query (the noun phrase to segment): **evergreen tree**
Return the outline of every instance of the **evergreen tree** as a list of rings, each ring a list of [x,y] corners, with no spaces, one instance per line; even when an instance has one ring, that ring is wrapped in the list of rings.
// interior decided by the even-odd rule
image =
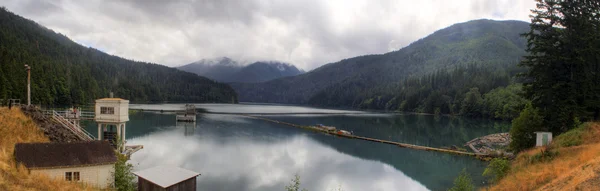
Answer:
[[[598,85],[600,72],[599,65],[600,44],[598,39],[600,15],[598,13],[600,2],[583,0],[577,1],[537,0],[537,9],[533,13],[530,32],[524,34],[528,41],[528,50],[529,54],[521,64],[529,70],[524,74],[525,80],[524,86],[525,96],[532,101],[533,106],[539,108],[540,114],[543,118],[543,126],[555,133],[564,132],[576,126],[578,119],[588,119],[592,117],[598,117],[599,108]]]
[[[539,110],[532,107],[532,106],[529,102],[525,108],[520,114],[519,117],[515,118],[512,122],[512,127],[510,131],[511,138],[512,140],[509,145],[510,149],[516,152],[519,152],[535,145],[535,136],[534,132],[541,130],[543,121],[541,116],[539,114]]]
[[[461,114],[463,114],[469,116],[475,116],[479,114],[480,112],[480,107],[482,103],[482,100],[481,95],[478,88],[471,88],[469,92],[466,93],[465,98],[462,103]]]

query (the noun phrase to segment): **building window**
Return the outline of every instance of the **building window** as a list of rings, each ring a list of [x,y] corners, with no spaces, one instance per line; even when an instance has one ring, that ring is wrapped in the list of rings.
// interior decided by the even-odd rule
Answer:
[[[72,172],[65,172],[65,177],[67,181],[72,181]]]
[[[80,179],[80,173],[78,172],[73,172],[73,181],[79,181]]]
[[[114,107],[101,107],[100,110],[101,110],[101,114],[114,114]]]
[[[65,172],[65,179],[68,181],[79,181],[80,179],[80,172]]]

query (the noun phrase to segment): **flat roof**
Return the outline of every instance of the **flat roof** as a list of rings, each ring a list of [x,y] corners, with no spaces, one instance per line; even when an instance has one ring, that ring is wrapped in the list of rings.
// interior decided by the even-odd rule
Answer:
[[[112,100],[113,101],[124,100],[126,99],[118,98],[102,98],[97,100]]]
[[[200,175],[200,173],[195,172],[185,169],[177,167],[157,166],[155,167],[135,172],[132,173],[155,184],[164,188],[166,188],[173,185],[186,180],[192,178],[196,177]]]

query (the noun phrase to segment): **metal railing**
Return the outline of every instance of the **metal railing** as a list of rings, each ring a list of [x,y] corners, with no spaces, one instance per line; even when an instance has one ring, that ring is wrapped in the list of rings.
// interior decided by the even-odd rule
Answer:
[[[66,119],[61,115],[57,112],[52,110],[53,111],[44,111],[44,115],[45,113],[47,115],[51,113],[51,115],[52,119],[53,119],[64,127],[68,129],[72,132],[77,136],[83,140],[90,141],[95,139],[93,136],[79,125],[75,123],[73,123]]]
[[[95,112],[81,111],[80,110],[80,114],[79,114],[82,119],[88,119],[93,120],[95,116]]]
[[[20,99],[0,99],[0,106],[9,106],[7,105],[11,104],[16,107],[20,106]],[[13,103],[10,103],[11,102]]]
[[[73,112],[66,110],[42,110],[42,111],[45,115],[50,117],[52,116],[52,112],[55,112],[62,116],[63,118],[70,119],[89,120],[94,120],[95,114],[95,112],[87,111],[81,111]]]

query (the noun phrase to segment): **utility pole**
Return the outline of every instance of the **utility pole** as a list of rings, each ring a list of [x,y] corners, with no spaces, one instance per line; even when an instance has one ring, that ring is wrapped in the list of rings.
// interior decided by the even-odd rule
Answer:
[[[31,67],[28,65],[26,64],[24,65],[26,70],[27,70],[27,106],[30,106],[31,102],[31,96],[30,81],[31,77],[30,73]]]

